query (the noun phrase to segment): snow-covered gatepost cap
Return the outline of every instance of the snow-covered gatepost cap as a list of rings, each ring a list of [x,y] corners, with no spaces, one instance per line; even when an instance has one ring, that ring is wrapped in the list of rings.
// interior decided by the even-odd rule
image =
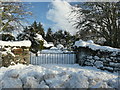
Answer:
[[[96,44],[91,40],[87,41],[79,40],[80,41],[76,41],[74,45],[75,46],[78,48],[81,47],[87,47],[95,51],[98,50],[103,51],[116,52],[120,52],[120,49],[116,48],[114,48],[107,46],[103,46]]]
[[[5,47],[5,46],[18,47],[30,47],[31,46],[31,42],[27,40],[23,41],[0,41],[0,46]]]

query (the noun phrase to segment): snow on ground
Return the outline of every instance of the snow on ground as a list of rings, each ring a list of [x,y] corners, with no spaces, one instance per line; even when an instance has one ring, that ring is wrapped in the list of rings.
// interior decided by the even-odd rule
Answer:
[[[96,69],[93,67],[80,67],[80,66],[76,64],[68,65],[55,65],[57,64],[51,65],[47,65],[49,64],[38,66],[30,65],[26,66],[26,65],[19,64],[14,66],[9,66],[8,68],[2,67],[0,69],[0,89],[5,88],[117,88],[118,86],[118,78],[117,73],[111,73],[103,71]]]

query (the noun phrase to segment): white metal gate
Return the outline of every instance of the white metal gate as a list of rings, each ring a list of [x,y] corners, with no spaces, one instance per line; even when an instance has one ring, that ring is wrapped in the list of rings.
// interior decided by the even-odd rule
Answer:
[[[35,54],[31,53],[30,58],[30,63],[34,65],[47,64],[75,64],[76,58],[76,54],[73,52],[69,52],[57,53],[51,52],[53,53],[46,52],[48,53],[43,52],[39,52],[37,57]]]

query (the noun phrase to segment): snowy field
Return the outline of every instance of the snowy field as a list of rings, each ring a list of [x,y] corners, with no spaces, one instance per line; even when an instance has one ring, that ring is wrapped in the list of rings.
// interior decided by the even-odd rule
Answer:
[[[118,77],[117,73],[111,73],[106,71],[102,71],[94,68],[95,67],[80,67],[79,65],[75,64],[69,65],[71,64],[63,65],[55,65],[57,64],[51,65],[45,65],[37,66],[33,65],[25,66],[27,65],[17,64],[19,65],[11,66],[7,68],[4,67],[0,68],[0,89],[5,88],[118,88]]]

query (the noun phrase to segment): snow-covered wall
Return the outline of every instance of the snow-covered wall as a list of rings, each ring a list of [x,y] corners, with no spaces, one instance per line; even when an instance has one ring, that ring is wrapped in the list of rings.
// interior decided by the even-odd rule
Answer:
[[[103,46],[96,44],[91,40],[87,41],[88,42],[81,40],[77,41],[76,41],[74,46],[79,47],[89,47],[87,48],[91,49],[95,51],[98,50],[102,51],[115,52],[120,52],[120,49],[115,48],[107,46]]]
[[[103,70],[107,70],[112,72],[120,70],[120,49],[114,48],[107,46],[102,46],[95,44],[91,41],[86,42],[81,40],[76,42],[75,41],[75,45],[77,53],[77,63],[78,63],[83,66],[94,66],[98,68]]]
[[[3,46],[7,46],[16,47],[14,46],[20,47],[24,46],[25,47],[30,47],[31,46],[31,42],[29,41],[1,41],[0,39],[0,46],[5,47]]]
[[[19,63],[25,64],[29,64],[30,58],[29,49],[31,45],[31,42],[27,40],[25,41],[1,41],[0,39],[0,67],[3,66],[8,67],[9,65],[13,65]]]

